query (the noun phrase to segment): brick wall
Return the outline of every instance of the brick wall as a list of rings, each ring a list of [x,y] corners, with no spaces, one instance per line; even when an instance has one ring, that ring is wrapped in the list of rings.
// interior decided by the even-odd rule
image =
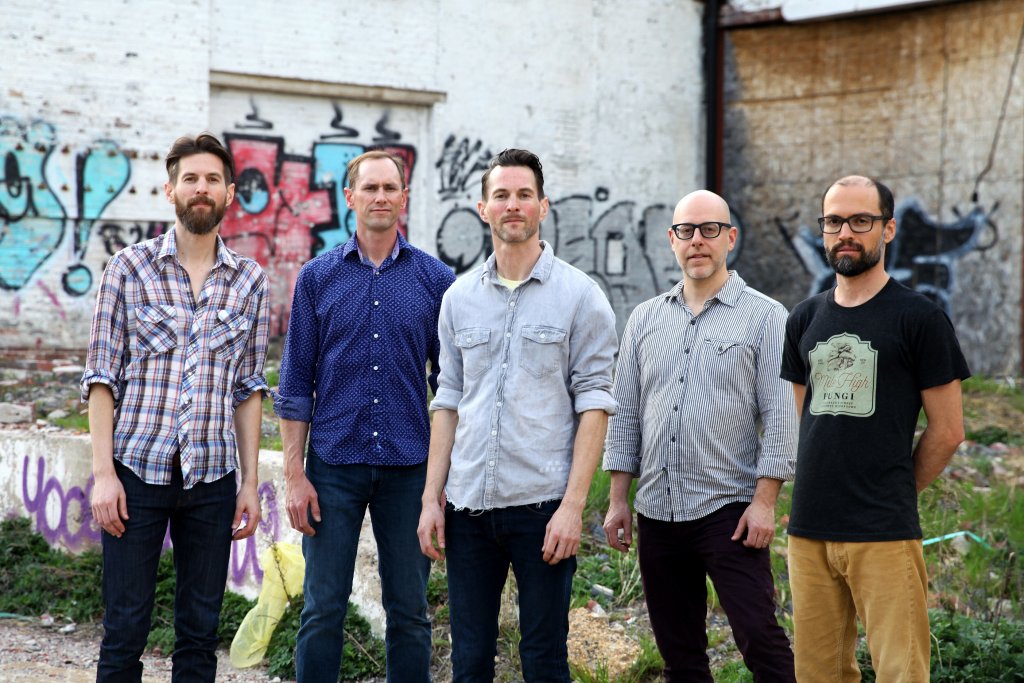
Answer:
[[[470,0],[388,0],[373,9],[323,0],[285,5],[269,0],[196,1],[165,5],[64,0],[44,6],[25,0],[6,2],[0,54],[0,157],[5,159],[0,197],[0,349],[84,349],[102,265],[117,250],[173,226],[173,214],[163,195],[163,154],[176,135],[210,129],[248,154],[245,196],[231,210],[224,230],[234,248],[257,257],[273,276],[276,331],[284,330],[295,272],[307,258],[347,237],[352,226],[339,196],[345,158],[369,146],[392,147],[413,162],[411,202],[403,226],[412,241],[440,257],[461,273],[488,256],[484,228],[475,214],[482,160],[508,146],[530,147],[543,158],[553,211],[541,231],[557,250],[604,285],[623,323],[633,305],[665,288],[677,270],[663,236],[673,202],[701,181],[700,1],[642,0],[626,5],[605,0],[481,4]],[[211,73],[269,77],[287,83],[343,84],[350,89],[335,95],[211,84]],[[415,100],[425,92],[437,101]]]
[[[821,193],[837,177],[855,172],[877,177],[893,189],[899,206],[911,200],[938,223],[951,224],[974,209],[977,220],[951,230],[900,222],[889,271],[940,301],[950,311],[973,372],[993,374],[1021,373],[1022,216],[1024,204],[1024,68],[1010,75],[1024,22],[1024,6],[1013,0],[981,0],[833,21],[732,30],[728,33],[727,56],[730,79],[726,95],[725,192],[748,226],[738,269],[767,292],[790,306],[827,283],[822,279],[824,261],[814,240]],[[998,131],[998,143],[973,201],[975,187],[987,166]]]

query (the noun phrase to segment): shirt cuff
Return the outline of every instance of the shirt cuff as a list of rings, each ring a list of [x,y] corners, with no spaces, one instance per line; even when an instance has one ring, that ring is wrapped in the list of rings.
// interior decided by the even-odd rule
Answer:
[[[276,416],[283,419],[309,423],[312,419],[313,405],[313,399],[310,397],[292,397],[281,395],[279,392],[274,398],[273,408]]]
[[[120,401],[121,395],[120,386],[116,378],[110,373],[105,371],[93,369],[94,370],[86,370],[80,382],[81,400],[83,403],[87,403],[89,399],[89,395],[92,384],[99,383],[107,385],[110,389],[116,406]]]
[[[767,478],[785,481],[793,481],[795,473],[795,460],[783,457],[772,457],[762,455],[757,466],[757,478]]]
[[[574,403],[574,409],[578,415],[589,410],[602,410],[610,416],[617,414],[617,404],[610,392],[602,390],[591,390],[576,395]]]
[[[461,391],[441,387],[437,392],[429,407],[430,412],[442,409],[457,411],[463,395]]]
[[[610,452],[606,449],[602,463],[602,469],[605,471],[618,471],[630,473],[635,478],[640,476],[640,461],[638,458],[621,455]]]

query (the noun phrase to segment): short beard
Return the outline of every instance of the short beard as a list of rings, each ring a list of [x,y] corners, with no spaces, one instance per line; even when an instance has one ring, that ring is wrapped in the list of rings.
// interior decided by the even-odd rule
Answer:
[[[207,197],[199,196],[194,198],[185,205],[176,202],[176,215],[188,232],[195,235],[205,235],[210,233],[222,222],[227,206],[218,206],[215,201]],[[200,212],[193,208],[198,204],[203,204],[212,207],[211,211]]]
[[[836,258],[834,251],[842,247],[849,246],[849,243],[838,243],[830,250],[825,250],[826,262],[839,275],[847,277],[854,277],[869,270],[879,263],[882,257],[882,244],[880,243],[877,249],[870,252],[861,247],[861,252],[858,258],[846,255]]]

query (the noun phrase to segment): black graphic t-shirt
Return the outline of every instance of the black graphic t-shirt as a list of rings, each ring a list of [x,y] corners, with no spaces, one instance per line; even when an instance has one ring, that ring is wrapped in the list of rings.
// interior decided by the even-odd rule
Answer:
[[[879,541],[921,538],[912,455],[914,432],[921,405],[920,391],[968,377],[970,373],[948,316],[929,299],[891,279],[869,302],[852,308],[835,304],[833,290],[814,296],[797,305],[788,318],[781,377],[806,387],[802,414],[789,534],[809,538],[840,541]]]

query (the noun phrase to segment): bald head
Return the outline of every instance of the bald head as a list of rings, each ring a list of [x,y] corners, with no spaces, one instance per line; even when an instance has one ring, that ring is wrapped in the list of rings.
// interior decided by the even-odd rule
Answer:
[[[710,221],[730,223],[730,211],[728,205],[724,199],[718,195],[707,190],[697,190],[686,195],[677,203],[673,215],[673,223],[691,223],[698,224]]]
[[[850,175],[839,179],[832,183],[823,194],[821,202],[823,214],[826,200],[836,187],[853,187],[874,188],[877,194],[880,214],[887,220],[894,216],[894,198],[890,189],[879,181],[869,177],[858,175]]]

